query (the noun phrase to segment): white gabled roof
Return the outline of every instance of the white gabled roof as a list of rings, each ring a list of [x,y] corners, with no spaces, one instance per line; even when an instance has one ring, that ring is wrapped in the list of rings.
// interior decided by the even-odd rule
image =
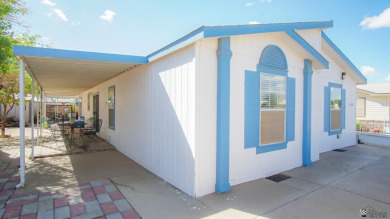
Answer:
[[[358,90],[370,93],[374,95],[390,95],[390,83],[372,83],[374,84],[358,85],[357,84],[357,88]]]

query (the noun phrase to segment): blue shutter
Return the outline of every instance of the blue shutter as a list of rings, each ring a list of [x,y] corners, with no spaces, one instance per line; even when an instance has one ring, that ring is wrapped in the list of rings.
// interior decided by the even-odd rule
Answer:
[[[345,129],[346,124],[345,123],[346,107],[346,90],[344,89],[342,89],[341,97],[342,103],[342,108],[341,121],[342,119],[341,123],[342,123],[341,125],[342,129]]]
[[[329,86],[325,86],[324,89],[324,131],[326,132],[330,131],[330,88]]]
[[[247,71],[245,73],[245,125],[244,148],[251,148],[259,146],[259,142],[260,142],[259,138],[260,132],[259,134],[260,120],[260,74],[255,72]]]
[[[286,141],[294,141],[295,139],[295,78],[289,78],[288,76],[287,81],[287,93],[286,120]]]

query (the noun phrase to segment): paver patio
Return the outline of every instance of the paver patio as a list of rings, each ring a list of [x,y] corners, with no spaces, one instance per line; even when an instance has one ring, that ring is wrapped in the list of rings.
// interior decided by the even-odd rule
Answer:
[[[17,190],[13,193],[9,192],[19,180],[16,176],[4,177],[11,166],[15,166],[17,159],[8,163],[0,178],[0,184],[3,188],[0,198],[0,213],[8,217],[20,215],[20,218],[37,217],[75,217],[105,214],[105,218],[129,218],[133,217],[152,218],[338,218],[360,218],[360,208],[371,208],[378,212],[390,214],[390,148],[365,145],[346,147],[346,152],[328,152],[320,154],[320,159],[309,168],[300,167],[282,173],[293,177],[278,183],[265,179],[260,179],[234,186],[231,192],[220,194],[215,193],[199,198],[192,198],[155,175],[117,151],[108,151],[96,153],[43,158],[28,162],[26,172],[27,182],[25,187]],[[11,157],[15,154],[10,150],[2,152],[5,157]]]

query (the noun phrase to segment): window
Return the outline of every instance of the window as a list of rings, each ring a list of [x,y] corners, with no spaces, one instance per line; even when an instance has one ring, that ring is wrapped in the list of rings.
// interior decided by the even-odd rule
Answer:
[[[256,148],[257,154],[270,152],[287,148],[288,142],[295,140],[295,78],[288,77],[287,60],[282,50],[278,46],[272,45],[268,45],[263,51],[256,71],[245,70],[245,102],[244,131],[244,148]]]
[[[356,111],[357,117],[365,117],[366,105],[366,98],[360,97],[358,97],[356,103]]]
[[[112,86],[108,88],[108,117],[109,115],[108,122],[108,127],[111,129],[115,130],[115,86]]]
[[[329,83],[329,85],[324,87],[324,131],[331,135],[341,134],[343,129],[345,129],[345,117],[346,109],[345,111],[346,103],[345,105],[346,95],[346,90],[342,88],[342,84]]]
[[[331,87],[330,106],[330,112],[331,110],[330,116],[331,130],[340,130],[341,128],[341,109],[342,105],[341,94],[341,88],[337,88]]]
[[[260,141],[261,145],[265,145],[274,143],[283,142],[285,139],[285,129],[286,107],[286,76],[275,75],[266,73],[261,73],[260,76],[260,119],[261,117],[260,126],[261,134]]]
[[[90,105],[91,93],[88,93],[87,102],[87,110],[90,111]]]

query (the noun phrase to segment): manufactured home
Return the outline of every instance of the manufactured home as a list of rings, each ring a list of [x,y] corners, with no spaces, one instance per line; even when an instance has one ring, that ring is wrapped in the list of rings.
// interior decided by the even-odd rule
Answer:
[[[77,96],[82,98],[82,113],[85,118],[97,117],[103,120],[99,136],[112,144],[121,152],[163,179],[195,198],[214,192],[227,192],[235,185],[268,176],[300,166],[310,166],[319,159],[319,153],[356,144],[355,122],[356,116],[356,85],[366,83],[366,79],[353,64],[324,32],[333,26],[333,21],[223,26],[203,26],[147,56],[132,56],[16,46],[13,51],[26,69],[32,74],[47,96]]]

